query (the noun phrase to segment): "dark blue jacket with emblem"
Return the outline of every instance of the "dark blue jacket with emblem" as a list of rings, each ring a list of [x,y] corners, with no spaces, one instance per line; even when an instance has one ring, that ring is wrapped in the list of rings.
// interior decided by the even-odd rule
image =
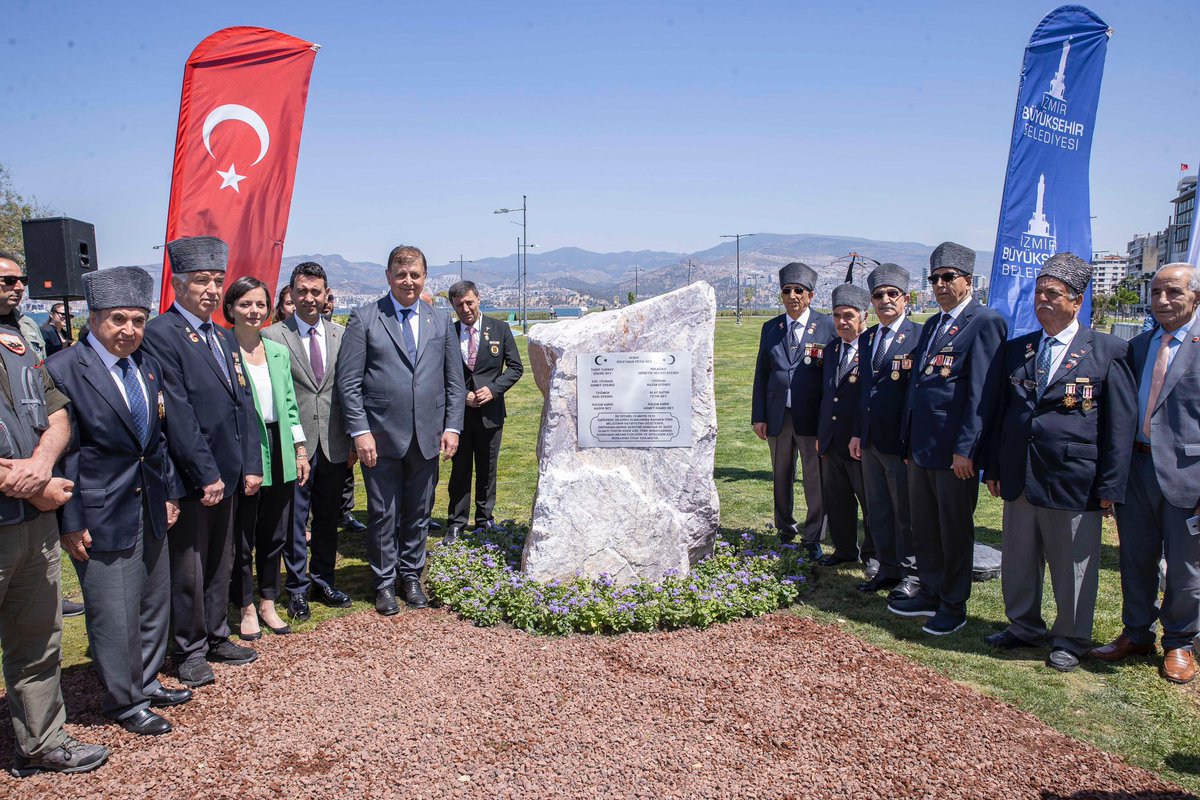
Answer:
[[[871,366],[874,353],[875,341],[880,325],[871,326],[859,337],[859,351],[865,361],[860,373],[860,407],[855,419],[855,436],[860,437],[862,447],[870,445],[882,453],[899,456],[904,454],[901,444],[901,426],[911,374],[916,367],[911,356],[919,340],[919,328],[906,316],[889,343],[879,372],[875,373]]]
[[[1136,384],[1127,358],[1128,346],[1124,340],[1080,326],[1040,401],[1036,396],[1036,356],[1044,333],[1038,330],[1008,342],[1003,349],[1003,393],[992,434],[985,480],[999,480],[1001,496],[1007,501],[1017,500],[1023,492],[1030,503],[1039,507],[1077,511],[1098,510],[1101,498],[1123,503],[1138,416]]]
[[[791,414],[796,435],[817,436],[823,384],[823,347],[837,335],[832,320],[829,316],[810,309],[808,323],[804,330],[793,362],[786,339],[790,317],[782,314],[766,322],[762,327],[754,377],[751,423],[766,423],[768,436],[777,436],[782,429],[789,387],[792,395]]]
[[[869,363],[863,361],[861,348],[856,354],[844,375],[839,378],[839,368],[845,343],[838,337],[826,344],[823,372],[824,383],[818,427],[818,447],[820,455],[826,455],[836,448],[840,449],[843,455],[847,455],[849,442],[854,433],[859,407],[862,374],[869,371]]]
[[[139,506],[146,504],[145,530],[160,539],[167,533],[166,501],[186,494],[168,454],[165,419],[159,400],[163,390],[159,363],[139,349],[130,356],[146,387],[149,426],[146,445],[138,439],[128,406],[100,357],[86,341],[48,357],[46,368],[57,387],[71,399],[72,438],[64,460],[64,476],[75,483],[74,495],[62,508],[62,530],[67,533],[87,529],[92,539],[91,551],[112,552],[135,546],[139,530]]]
[[[143,349],[160,363],[166,402],[170,454],[191,499],[201,496],[204,487],[220,479],[224,482],[224,498],[241,491],[244,475],[263,475],[263,469],[256,409],[241,365],[237,342],[232,333],[218,325],[214,329],[221,341],[230,380],[226,380],[213,354],[201,334],[173,306],[147,323]]]
[[[969,458],[981,469],[986,461],[983,449],[998,402],[1002,380],[1000,351],[1007,334],[1007,324],[1001,314],[971,299],[944,335],[928,349],[929,340],[935,335],[941,316],[940,311],[925,322],[913,356],[913,369],[902,427],[903,449],[921,468],[947,470],[951,468],[954,454]]]

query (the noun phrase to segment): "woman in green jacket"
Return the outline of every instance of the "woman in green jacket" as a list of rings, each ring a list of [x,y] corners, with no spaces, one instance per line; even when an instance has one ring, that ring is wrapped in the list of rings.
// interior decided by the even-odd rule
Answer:
[[[268,287],[256,278],[247,276],[234,281],[226,291],[223,310],[239,344],[240,357],[234,360],[237,381],[251,386],[258,417],[264,471],[262,487],[255,496],[240,496],[237,513],[234,563],[230,591],[231,599],[241,610],[240,637],[246,641],[261,638],[260,622],[278,635],[292,632],[279,616],[274,603],[280,592],[280,569],[282,552],[293,525],[294,480],[305,484],[310,469],[291,374],[290,358],[286,346],[261,338],[260,328],[270,322],[271,304]],[[252,562],[257,571],[260,602],[255,610]]]

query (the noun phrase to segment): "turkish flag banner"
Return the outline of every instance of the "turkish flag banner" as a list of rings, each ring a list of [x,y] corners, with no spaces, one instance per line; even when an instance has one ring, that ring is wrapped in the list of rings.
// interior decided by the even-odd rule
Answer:
[[[278,276],[289,214],[309,82],[318,45],[282,33],[258,27],[228,27],[209,36],[196,47],[185,64],[165,241],[187,236],[210,235],[223,239],[230,247],[226,286],[242,276],[256,276],[274,290]],[[173,301],[170,264],[165,248],[159,310],[164,312]]]

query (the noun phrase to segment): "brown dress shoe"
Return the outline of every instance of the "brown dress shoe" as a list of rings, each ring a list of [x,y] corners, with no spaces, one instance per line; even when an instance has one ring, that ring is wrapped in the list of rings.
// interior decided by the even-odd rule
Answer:
[[[1135,655],[1142,656],[1151,654],[1156,649],[1153,643],[1142,645],[1134,644],[1131,639],[1123,633],[1109,644],[1090,650],[1088,656],[1107,662],[1118,662]]]
[[[1162,676],[1173,683],[1184,684],[1191,682],[1195,678],[1197,671],[1197,665],[1193,654],[1190,650],[1183,648],[1179,648],[1166,651],[1161,671]]]

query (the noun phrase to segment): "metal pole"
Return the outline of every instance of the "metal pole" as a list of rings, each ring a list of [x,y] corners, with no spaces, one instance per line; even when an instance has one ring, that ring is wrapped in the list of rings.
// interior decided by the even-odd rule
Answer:
[[[692,284],[692,278],[693,260],[689,258],[688,267],[688,285]]]
[[[740,267],[740,242],[741,234],[736,237],[736,266],[737,282],[736,311],[736,324],[740,325],[742,320],[741,303],[741,290]]]
[[[528,335],[527,296],[527,265],[528,247],[527,224],[527,197],[523,194],[522,217],[522,223],[524,242],[522,277],[523,276],[521,301],[522,307],[522,326],[523,334]]]
[[[634,297],[635,303],[638,299],[639,293],[639,284],[638,280],[639,274],[639,266],[635,264],[635,286]]]
[[[517,238],[516,251],[517,260],[516,281],[515,288],[518,293],[516,298],[518,305],[516,312],[516,316],[519,320],[520,312],[520,300],[521,278],[521,243],[522,239],[519,235]]]

